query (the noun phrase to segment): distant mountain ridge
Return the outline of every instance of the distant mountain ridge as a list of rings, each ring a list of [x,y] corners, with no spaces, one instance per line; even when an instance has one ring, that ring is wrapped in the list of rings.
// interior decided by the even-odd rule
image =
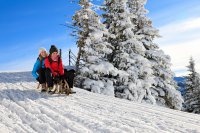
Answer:
[[[185,93],[185,82],[186,78],[184,77],[174,77],[175,82],[176,81],[179,88],[178,89],[181,93],[183,96]]]

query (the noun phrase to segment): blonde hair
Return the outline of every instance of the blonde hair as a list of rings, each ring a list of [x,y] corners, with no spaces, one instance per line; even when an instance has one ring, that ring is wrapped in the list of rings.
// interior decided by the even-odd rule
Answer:
[[[42,60],[44,58],[41,54],[40,52],[39,54],[39,59]],[[48,54],[45,50],[46,55],[45,53],[45,57],[48,57]]]

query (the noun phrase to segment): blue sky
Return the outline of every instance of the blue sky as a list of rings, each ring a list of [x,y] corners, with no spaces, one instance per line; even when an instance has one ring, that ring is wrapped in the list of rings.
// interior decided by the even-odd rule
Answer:
[[[74,51],[76,51],[75,39],[69,35],[71,31],[62,25],[67,21],[71,21],[71,18],[75,11],[79,9],[78,4],[73,4],[68,0],[61,0],[57,1],[53,0],[33,0],[35,1],[27,0],[0,0],[0,41],[1,45],[0,60],[1,64],[0,67],[0,71],[26,71],[31,70],[38,54],[38,47],[45,47],[49,50],[50,44],[56,44],[57,48],[62,48],[64,53],[63,55],[64,63],[67,64],[66,51],[70,48]],[[161,38],[155,40],[162,50],[171,56],[173,65],[172,68],[176,73],[178,75],[184,74],[186,69],[185,67],[190,56],[193,56],[200,69],[200,56],[197,50],[197,44],[200,40],[198,40],[200,33],[199,29],[200,7],[200,0],[148,0],[146,7],[149,11],[148,17],[150,17],[155,27],[160,30]],[[191,45],[194,45],[186,56],[184,51],[189,49]],[[100,4],[102,0],[98,1],[93,0],[94,2]],[[176,50],[180,48],[180,51]],[[187,44],[186,42],[191,42]]]

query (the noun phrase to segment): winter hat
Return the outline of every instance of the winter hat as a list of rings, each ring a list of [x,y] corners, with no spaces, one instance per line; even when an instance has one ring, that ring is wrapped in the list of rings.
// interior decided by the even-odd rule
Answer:
[[[51,47],[49,51],[50,55],[54,52],[58,52],[58,50],[55,45],[51,45]]]
[[[47,50],[43,47],[39,48],[39,54],[43,51],[45,51],[47,54]]]

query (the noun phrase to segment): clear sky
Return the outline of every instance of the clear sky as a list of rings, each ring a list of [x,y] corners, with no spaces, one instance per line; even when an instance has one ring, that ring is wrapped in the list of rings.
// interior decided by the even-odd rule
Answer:
[[[68,0],[0,0],[0,44],[1,48],[0,57],[0,71],[25,71],[32,70],[32,67],[38,55],[38,47],[44,47],[48,50],[51,44],[56,44],[57,47],[63,49],[63,59],[65,64],[67,64],[67,51],[70,47],[74,51],[76,51],[75,39],[69,35],[71,31],[62,25],[67,21],[71,21],[71,18],[75,11],[79,9],[78,4],[73,4]],[[178,75],[183,75],[186,70],[185,66],[187,65],[190,56],[193,56],[196,61],[198,71],[200,72],[200,53],[197,46],[200,41],[200,0],[148,0],[148,1],[145,7],[149,10],[148,18],[149,16],[153,22],[154,27],[160,30],[162,37],[156,40],[155,41],[165,53],[170,55],[172,59],[172,69]],[[103,1],[101,0],[93,0],[94,3],[99,4]]]

